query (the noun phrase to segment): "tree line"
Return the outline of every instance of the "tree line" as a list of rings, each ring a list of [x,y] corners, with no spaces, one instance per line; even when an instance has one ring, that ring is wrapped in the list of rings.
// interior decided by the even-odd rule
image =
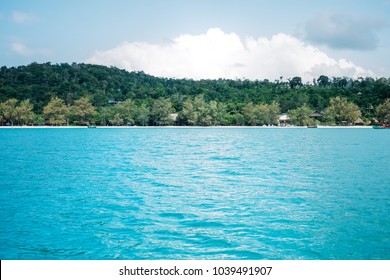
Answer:
[[[336,125],[353,124],[358,118],[367,124],[377,121],[382,123],[390,121],[390,79],[361,78],[357,79],[329,77],[322,75],[310,83],[304,84],[299,76],[288,79],[279,79],[272,82],[268,80],[199,80],[157,78],[141,72],[129,72],[112,67],[83,64],[42,64],[34,63],[29,65],[9,68],[4,66],[0,68],[0,124],[5,125],[42,125],[85,125],[89,124],[106,125],[136,125],[140,126],[153,125],[193,125],[202,126],[225,125],[278,125],[280,113],[287,113],[292,124],[301,125],[312,123],[320,123]],[[314,119],[309,116],[314,112],[321,113],[322,117]]]
[[[231,114],[224,103],[214,101],[206,102],[203,95],[198,95],[183,102],[183,108],[180,112],[175,113],[174,107],[170,99],[162,98],[153,101],[151,106],[147,108],[146,104],[137,105],[134,100],[128,99],[114,105],[95,108],[87,97],[83,97],[74,101],[74,105],[68,105],[61,99],[54,96],[43,109],[43,114],[37,114],[33,112],[33,105],[27,100],[19,101],[15,99],[9,99],[0,104],[0,121],[9,125],[52,125],[56,126],[67,125],[87,125],[94,124],[108,126],[134,126],[145,126],[149,125],[158,126],[174,125],[203,126],[244,125],[250,126],[279,125],[279,118],[281,113],[280,106],[277,102],[256,104],[249,103],[239,112]],[[357,120],[361,120],[362,114],[359,108],[356,104],[348,102],[346,98],[337,97],[330,99],[330,105],[324,110],[321,120],[310,117],[314,110],[305,104],[295,109],[288,110],[287,114],[292,125],[302,126],[311,124],[352,125]],[[375,114],[381,123],[387,123],[390,119],[390,98],[377,107]]]

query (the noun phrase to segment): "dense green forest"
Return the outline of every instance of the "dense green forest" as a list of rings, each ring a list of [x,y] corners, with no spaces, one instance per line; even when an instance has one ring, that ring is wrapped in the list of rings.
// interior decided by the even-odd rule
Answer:
[[[278,125],[280,114],[287,113],[289,117],[288,122],[297,125],[305,125],[311,123],[321,123],[334,125],[353,124],[359,119],[368,124],[375,122],[390,122],[390,78],[366,78],[352,79],[344,77],[328,77],[323,75],[304,85],[300,77],[282,78],[274,81],[264,80],[200,80],[160,78],[140,72],[129,72],[113,67],[84,64],[69,64],[33,63],[26,66],[0,68],[0,125],[39,125],[43,124],[56,125],[84,125],[88,124],[109,125]],[[318,113],[316,119],[311,116],[314,112]]]

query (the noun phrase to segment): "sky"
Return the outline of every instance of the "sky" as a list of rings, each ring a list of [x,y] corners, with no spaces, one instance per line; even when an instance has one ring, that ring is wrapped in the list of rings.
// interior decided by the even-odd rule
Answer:
[[[113,66],[131,71],[140,71],[160,77],[197,79],[216,79],[221,78],[263,80],[286,79],[299,76],[305,81],[311,81],[321,75],[340,77],[390,77],[390,0],[330,0],[326,1],[310,0],[238,0],[84,0],[0,0],[0,65],[9,67],[29,64],[33,62],[70,63],[89,63]]]

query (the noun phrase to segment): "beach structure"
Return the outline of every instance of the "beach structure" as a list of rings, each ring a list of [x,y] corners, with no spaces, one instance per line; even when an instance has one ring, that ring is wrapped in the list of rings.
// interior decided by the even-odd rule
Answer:
[[[169,118],[173,121],[176,122],[178,119],[178,114],[176,113],[171,113],[173,114],[169,114]]]
[[[354,123],[354,125],[358,126],[359,125],[364,125],[365,124],[363,120],[360,118],[358,118]]]
[[[107,102],[107,104],[112,105],[120,104],[123,102],[119,100],[109,99]]]
[[[317,120],[321,118],[322,118],[323,114],[322,114],[318,112],[314,112],[308,116],[311,118]]]
[[[279,119],[279,126],[286,126],[290,124],[290,120],[289,116],[285,113],[284,113],[280,115],[278,121]]]

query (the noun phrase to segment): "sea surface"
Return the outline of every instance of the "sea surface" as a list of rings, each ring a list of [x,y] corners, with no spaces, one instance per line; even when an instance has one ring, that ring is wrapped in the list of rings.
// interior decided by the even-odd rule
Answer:
[[[390,130],[358,129],[188,128],[158,128],[86,129],[0,129],[0,259],[108,259],[279,259],[283,260],[316,259],[390,259]]]

